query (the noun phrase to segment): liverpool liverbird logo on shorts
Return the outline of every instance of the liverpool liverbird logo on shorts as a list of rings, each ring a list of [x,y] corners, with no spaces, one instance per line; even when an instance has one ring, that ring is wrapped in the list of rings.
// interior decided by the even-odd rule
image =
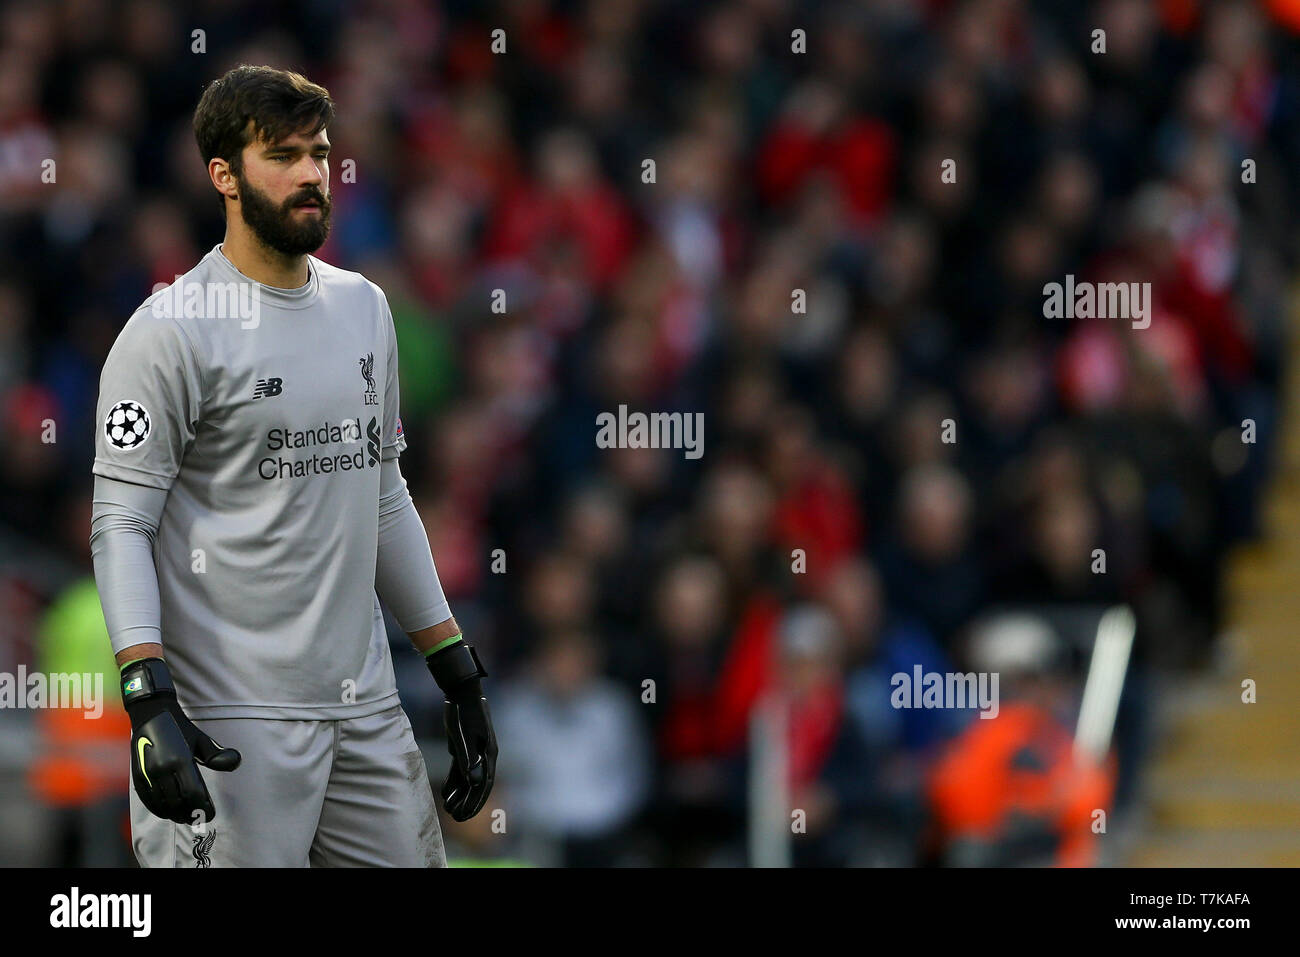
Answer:
[[[196,868],[211,868],[211,861],[209,855],[215,841],[216,835],[216,828],[211,828],[204,834],[198,834],[194,836],[192,853],[196,861]]]
[[[367,384],[364,394],[365,406],[377,405],[375,381],[373,374],[374,360],[374,355],[372,351],[359,360],[361,372]]]

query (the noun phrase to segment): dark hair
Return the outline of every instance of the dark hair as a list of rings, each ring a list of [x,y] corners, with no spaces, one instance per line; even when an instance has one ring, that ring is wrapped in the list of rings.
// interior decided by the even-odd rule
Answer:
[[[194,113],[193,126],[199,149],[206,165],[216,156],[227,161],[235,175],[241,175],[241,150],[256,139],[271,144],[302,130],[313,137],[334,119],[335,109],[328,90],[297,73],[268,67],[242,64],[206,86]]]

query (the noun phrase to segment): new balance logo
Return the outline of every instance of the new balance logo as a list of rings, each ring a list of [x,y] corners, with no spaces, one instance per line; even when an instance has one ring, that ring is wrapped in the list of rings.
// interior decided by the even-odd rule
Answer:
[[[259,399],[265,397],[272,397],[280,395],[282,391],[282,379],[277,377],[266,378],[257,381],[254,390],[254,398]]]

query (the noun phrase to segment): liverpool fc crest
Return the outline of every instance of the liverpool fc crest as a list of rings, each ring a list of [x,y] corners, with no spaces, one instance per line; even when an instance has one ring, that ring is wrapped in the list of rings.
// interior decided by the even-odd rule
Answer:
[[[373,369],[374,365],[374,354],[372,352],[360,358],[359,363],[362,375],[366,383],[366,388],[364,392],[364,404],[368,406],[378,405]]]

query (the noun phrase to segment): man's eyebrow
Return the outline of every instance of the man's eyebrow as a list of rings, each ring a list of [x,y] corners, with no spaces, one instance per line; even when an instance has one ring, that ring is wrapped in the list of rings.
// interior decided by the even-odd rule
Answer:
[[[313,152],[323,150],[328,153],[331,149],[331,144],[315,144],[309,147],[292,146],[283,144],[264,147],[263,151],[264,155],[270,155],[280,153],[297,153],[309,150]]]

